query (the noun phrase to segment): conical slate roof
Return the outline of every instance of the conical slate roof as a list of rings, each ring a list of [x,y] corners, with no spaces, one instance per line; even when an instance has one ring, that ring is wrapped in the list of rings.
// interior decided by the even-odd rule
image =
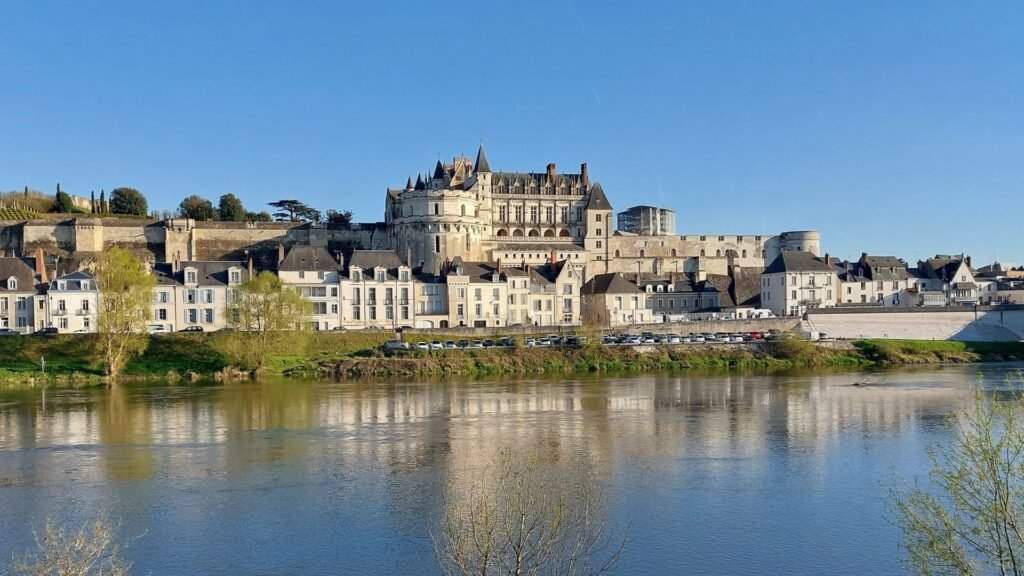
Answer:
[[[423,180],[422,175],[418,174],[416,182],[414,188],[416,190],[423,190],[425,189],[425,185]]]
[[[590,191],[590,195],[585,210],[613,210],[600,184],[595,182]]]
[[[436,164],[433,176],[434,179],[443,179],[445,174],[444,168],[439,159]]]
[[[478,150],[475,165],[474,172],[479,173],[490,173],[491,171],[484,149],[482,142]]]

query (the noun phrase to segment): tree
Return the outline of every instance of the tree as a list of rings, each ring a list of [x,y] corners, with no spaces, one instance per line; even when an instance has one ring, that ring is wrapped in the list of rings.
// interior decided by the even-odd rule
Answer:
[[[16,576],[123,576],[129,573],[132,564],[121,559],[121,548],[114,542],[114,531],[106,521],[97,521],[70,534],[47,519],[42,535],[36,534],[36,551],[15,560],[9,573]],[[0,573],[8,573],[0,569]]]
[[[180,204],[178,210],[179,217],[184,218],[188,218],[200,221],[213,220],[215,217],[215,211],[211,201],[196,195],[191,195],[184,199]]]
[[[101,193],[99,201],[98,211],[101,213],[109,213],[109,208],[107,202],[105,198],[105,190],[101,189]]]
[[[246,212],[242,202],[233,194],[229,193],[221,196],[219,200],[218,211],[219,220],[233,222],[242,222],[246,220]]]
[[[94,214],[97,213],[97,209],[95,193],[93,189],[91,192],[90,201],[90,213]]]
[[[281,222],[302,222],[304,221],[317,223],[321,221],[322,217],[321,212],[297,200],[290,200],[289,199],[268,203],[268,205],[278,210],[272,214],[275,220]]]
[[[133,215],[144,217],[148,214],[148,204],[143,194],[134,188],[124,187],[120,187],[113,190],[111,194],[108,207],[108,212],[116,214]]]
[[[949,446],[940,446],[929,450],[931,488],[927,490],[916,484],[909,488],[895,488],[892,492],[891,510],[904,535],[905,567],[913,573],[925,575],[943,574],[969,576],[987,574],[1024,574],[1024,407],[1019,398],[1010,400],[986,399],[979,392],[973,409],[964,412],[952,427],[953,437]]]
[[[58,182],[52,212],[67,214],[74,211],[74,206],[71,197],[65,192],[61,190],[59,183]]]
[[[572,463],[569,470],[556,470],[550,465],[545,467],[539,455],[523,456],[505,449],[485,474],[472,477],[452,490],[460,493],[447,498],[441,530],[433,536],[436,559],[443,573],[450,575],[469,576],[540,574],[583,576],[605,573],[616,563],[625,543],[626,529],[620,541],[607,527],[605,498],[583,462]]]
[[[340,212],[332,209],[326,211],[326,223],[349,225],[353,222],[353,213],[351,210],[347,210]]]
[[[262,222],[266,223],[274,221],[270,213],[265,211],[259,212],[246,212],[246,221],[253,222]]]
[[[229,323],[239,331],[232,354],[243,368],[258,372],[262,368],[268,355],[289,348],[294,348],[303,335],[296,331],[311,311],[310,303],[302,299],[296,290],[284,284],[279,277],[268,271],[264,271],[240,284],[229,312]]]
[[[100,293],[97,328],[98,334],[98,355],[104,366],[104,372],[111,379],[116,378],[127,361],[145,350],[148,342],[146,323],[151,317],[151,304],[153,300],[153,289],[156,285],[155,277],[148,273],[139,259],[125,249],[114,247],[104,252],[96,263],[94,274]]]

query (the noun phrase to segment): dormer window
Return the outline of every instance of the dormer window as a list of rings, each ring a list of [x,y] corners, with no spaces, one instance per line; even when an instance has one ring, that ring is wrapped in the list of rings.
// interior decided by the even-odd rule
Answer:
[[[403,282],[408,282],[409,280],[409,271],[407,270],[401,270],[400,273],[400,281]]]
[[[385,272],[382,270],[377,270],[376,273],[376,281],[379,282],[385,282]]]
[[[351,277],[352,281],[358,282],[362,282],[362,273],[360,269],[353,268],[350,272]]]
[[[66,291],[66,281],[59,281],[58,284],[58,290],[64,291],[65,289]]]
[[[229,283],[234,284],[240,283],[240,271],[236,270],[229,271]]]
[[[13,277],[12,277],[8,279],[7,284],[7,289],[10,290],[17,290],[18,285],[17,283],[17,279]]]
[[[193,284],[197,283],[197,272],[194,270],[185,270],[185,282],[188,283]]]

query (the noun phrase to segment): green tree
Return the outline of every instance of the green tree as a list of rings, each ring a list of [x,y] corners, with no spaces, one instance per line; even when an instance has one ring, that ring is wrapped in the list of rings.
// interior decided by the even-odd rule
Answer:
[[[105,190],[101,189],[101,193],[99,201],[98,210],[99,213],[104,214],[109,212],[109,208],[105,196]]]
[[[179,217],[193,219],[199,221],[214,220],[216,214],[211,201],[196,195],[191,195],[184,199],[180,204],[178,210]]]
[[[229,310],[229,324],[238,331],[234,336],[230,353],[242,367],[254,371],[262,370],[268,355],[301,346],[303,334],[298,330],[311,310],[310,303],[302,299],[297,290],[284,284],[279,277],[269,271],[264,271],[240,285]]]
[[[146,323],[151,317],[151,305],[153,298],[153,289],[156,285],[155,277],[148,273],[141,261],[125,249],[114,247],[104,252],[95,265],[94,274],[100,292],[97,328],[98,334],[98,358],[103,364],[105,374],[112,379],[116,378],[129,359],[143,352],[148,344],[148,336],[146,332]]]
[[[266,223],[273,222],[273,217],[269,212],[265,211],[257,212],[246,212],[246,221]]]
[[[625,543],[628,529],[623,529],[621,541],[607,526],[607,503],[589,468],[582,461],[570,462],[566,468],[559,469],[536,453],[531,456],[505,449],[487,470],[453,487],[446,501],[440,532],[432,535],[435,547],[435,557],[443,573],[451,576],[548,575],[584,576],[601,574],[611,569],[618,560]]]
[[[247,214],[242,203],[234,194],[229,193],[221,196],[219,200],[218,211],[219,220],[231,222],[241,222],[246,221]]]
[[[109,213],[146,217],[148,213],[148,204],[145,197],[138,190],[128,187],[120,187],[113,190],[110,197],[108,208]]]
[[[71,197],[65,192],[61,190],[59,183],[57,185],[52,212],[67,214],[74,211],[74,206]]]
[[[987,398],[978,392],[973,408],[962,413],[952,426],[952,440],[948,446],[939,446],[929,450],[931,486],[927,489],[915,484],[908,488],[897,487],[891,492],[892,512],[904,535],[905,567],[915,574],[972,576],[985,574],[1024,575],[1024,407],[1019,398],[1007,400]]]
[[[97,213],[97,207],[95,193],[92,189],[90,199],[90,213],[94,214]]]
[[[352,223],[354,215],[351,210],[346,210],[340,212],[332,209],[328,209],[325,214],[327,223],[336,224],[349,225]]]
[[[300,201],[287,199],[269,203],[268,205],[277,209],[273,214],[274,220],[282,222],[312,222],[317,223],[322,220],[322,213],[318,210],[307,205]]]

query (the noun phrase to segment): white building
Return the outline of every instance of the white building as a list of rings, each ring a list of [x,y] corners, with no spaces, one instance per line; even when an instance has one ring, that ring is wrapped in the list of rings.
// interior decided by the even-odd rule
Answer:
[[[97,323],[99,292],[95,278],[88,272],[78,271],[55,278],[50,284],[46,292],[47,325],[56,327],[59,333],[93,333],[97,331]]]
[[[296,288],[303,299],[310,303],[311,313],[307,321],[309,328],[315,331],[324,331],[339,328],[341,324],[340,303],[340,282],[341,278],[339,262],[323,247],[315,246],[297,246],[290,249],[278,264],[278,275],[282,282]],[[278,248],[283,253],[284,247]]]
[[[23,259],[11,257],[0,257],[0,328],[9,328],[24,334],[34,331],[36,324],[35,320],[37,287],[37,276],[34,269]]]
[[[583,321],[588,324],[607,327],[618,327],[654,323],[653,313],[648,306],[648,294],[617,273],[595,275],[584,284],[581,291]]]
[[[414,280],[411,268],[403,262],[393,250],[355,250],[349,260],[347,272],[340,279],[341,316],[340,323],[343,328],[380,328],[395,329],[414,326]]]
[[[769,310],[777,316],[788,316],[801,315],[809,308],[836,306],[839,285],[838,274],[841,270],[832,261],[828,254],[821,258],[809,252],[783,252],[763,271],[761,278],[761,306]]]
[[[920,303],[917,278],[909,272],[905,262],[893,256],[871,256],[863,252],[858,262],[847,263],[839,274],[840,286],[837,301],[837,306],[856,305],[871,305],[889,307],[905,307],[916,306]]]
[[[249,278],[250,271],[239,262],[231,261],[188,261],[155,264],[152,272],[157,278],[152,307],[152,317],[149,323],[150,331],[175,332],[190,327],[198,327],[205,331],[215,331],[223,329],[229,325],[228,314],[238,286]]]

